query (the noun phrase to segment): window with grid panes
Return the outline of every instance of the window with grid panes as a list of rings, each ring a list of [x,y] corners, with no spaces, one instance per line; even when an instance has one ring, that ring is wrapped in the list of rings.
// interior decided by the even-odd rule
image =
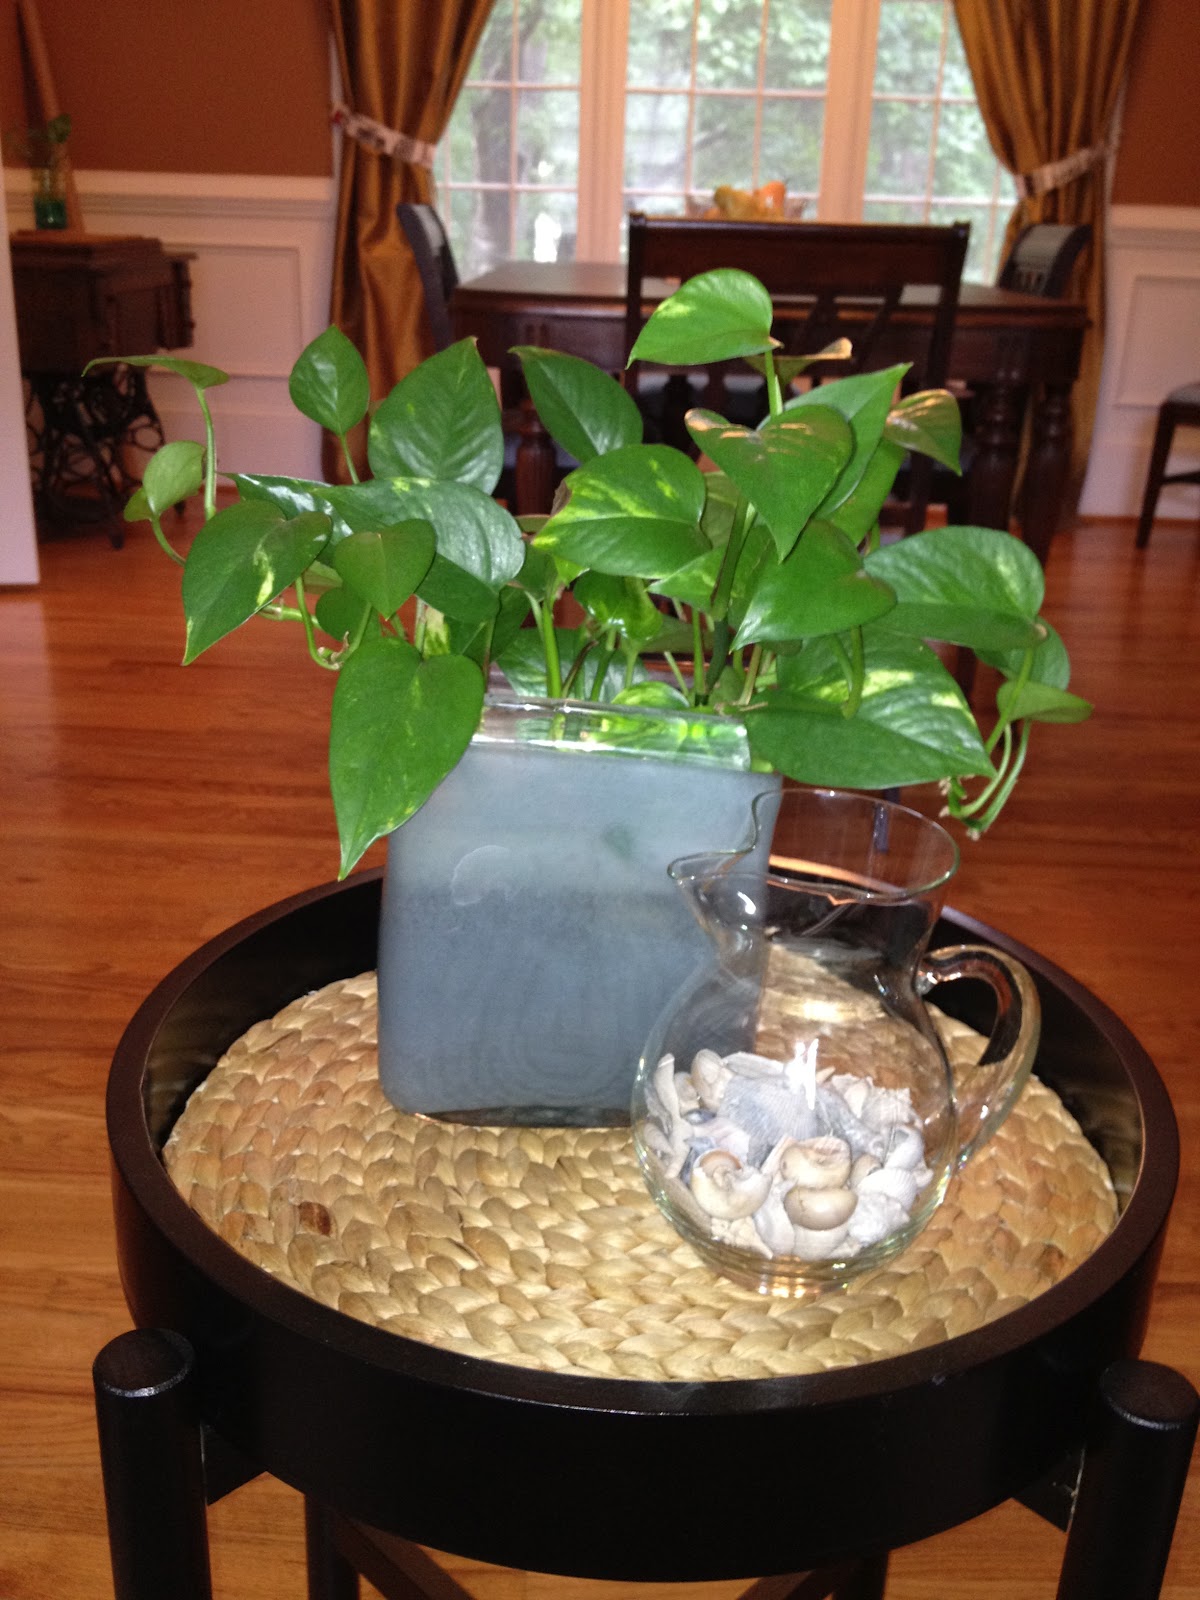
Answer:
[[[504,259],[620,259],[627,210],[675,213],[706,203],[721,183],[749,190],[782,179],[793,207],[822,220],[972,221],[967,277],[994,277],[1002,230],[1014,200],[1013,182],[991,155],[949,0],[653,0],[497,0],[437,158],[438,193],[463,278]]]

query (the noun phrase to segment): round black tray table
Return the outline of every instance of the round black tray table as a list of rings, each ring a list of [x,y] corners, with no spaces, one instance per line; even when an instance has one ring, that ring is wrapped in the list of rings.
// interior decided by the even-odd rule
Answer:
[[[1081,1267],[1029,1304],[973,1332],[909,1354],[819,1375],[697,1383],[590,1378],[474,1360],[361,1323],[291,1289],[243,1259],[189,1210],[165,1172],[159,1152],[182,1103],[238,1036],[303,993],[374,967],[381,875],[368,873],[285,900],[212,940],[165,978],[134,1016],[116,1052],[107,1097],[121,1276],[135,1326],[96,1358],[96,1383],[117,1600],[208,1597],[204,1503],[264,1469],[309,1497],[310,1597],[333,1600],[355,1593],[360,1569],[388,1593],[415,1595],[421,1587],[385,1588],[360,1544],[408,1550],[407,1541],[523,1569],[613,1580],[672,1582],[818,1571],[815,1577],[756,1585],[757,1596],[881,1594],[886,1551],[952,1527],[1015,1495],[1069,1528],[1060,1596],[1074,1600],[1157,1594],[1196,1423],[1196,1391],[1171,1370],[1137,1361],[1179,1162],[1175,1119],[1159,1076],[1134,1037],[1099,1000],[1034,952],[951,911],[940,922],[934,942],[989,941],[1025,961],[1038,985],[1045,1018],[1036,1071],[1060,1096],[1108,1164],[1124,1209],[1115,1230]],[[971,1022],[972,985],[956,985]],[[1154,1535],[1130,1541],[1128,1530],[1153,1523]]]

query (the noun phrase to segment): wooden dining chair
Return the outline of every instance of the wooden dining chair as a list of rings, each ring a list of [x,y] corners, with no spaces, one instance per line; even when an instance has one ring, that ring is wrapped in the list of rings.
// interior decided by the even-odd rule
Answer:
[[[967,222],[941,227],[919,225],[740,222],[650,216],[636,212],[629,215],[625,345],[630,350],[647,316],[647,280],[684,280],[705,271],[732,266],[753,273],[769,291],[776,305],[775,333],[786,355],[812,355],[841,335],[851,339],[852,355],[845,361],[822,363],[810,371],[816,381],[884,364],[886,335],[908,292],[932,298],[934,309],[926,339],[905,382],[905,388],[941,387],[946,382],[961,276],[969,235]],[[928,503],[929,460],[918,457],[908,473],[909,494],[900,522],[906,532],[923,527]],[[724,363],[708,369],[704,403],[721,412],[736,364]]]

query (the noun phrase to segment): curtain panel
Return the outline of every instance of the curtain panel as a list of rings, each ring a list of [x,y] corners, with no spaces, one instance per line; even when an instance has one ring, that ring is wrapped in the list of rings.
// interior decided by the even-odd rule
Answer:
[[[330,318],[361,350],[370,373],[372,401],[377,402],[433,349],[426,331],[420,279],[395,214],[400,201],[433,202],[431,151],[443,134],[494,0],[329,0],[344,102],[351,119],[368,119],[399,145],[391,155],[349,134],[343,138]],[[324,466],[331,480],[344,482],[347,470],[335,441],[326,440]],[[350,441],[356,458],[365,454],[362,438]]]
[[[1037,221],[1091,224],[1093,241],[1075,271],[1071,292],[1086,303],[1091,321],[1073,401],[1075,490],[1082,484],[1099,391],[1104,339],[1104,260],[1110,139],[1141,0],[955,0],[955,10],[982,115],[996,156],[1018,179],[1023,192],[1007,228],[1006,249],[1022,227]]]

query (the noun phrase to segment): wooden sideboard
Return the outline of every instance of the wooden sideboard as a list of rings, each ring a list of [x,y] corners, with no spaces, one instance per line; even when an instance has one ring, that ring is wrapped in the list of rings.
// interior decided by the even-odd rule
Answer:
[[[189,256],[166,252],[159,240],[134,236],[105,236],[67,230],[17,232],[10,241],[21,370],[27,385],[27,418],[36,504],[41,523],[106,520],[114,545],[121,544],[120,509],[138,482],[127,464],[133,448],[152,449],[163,442],[162,430],[141,368],[110,366],[85,375],[84,368],[97,357],[143,356],[191,345],[193,331]]]

